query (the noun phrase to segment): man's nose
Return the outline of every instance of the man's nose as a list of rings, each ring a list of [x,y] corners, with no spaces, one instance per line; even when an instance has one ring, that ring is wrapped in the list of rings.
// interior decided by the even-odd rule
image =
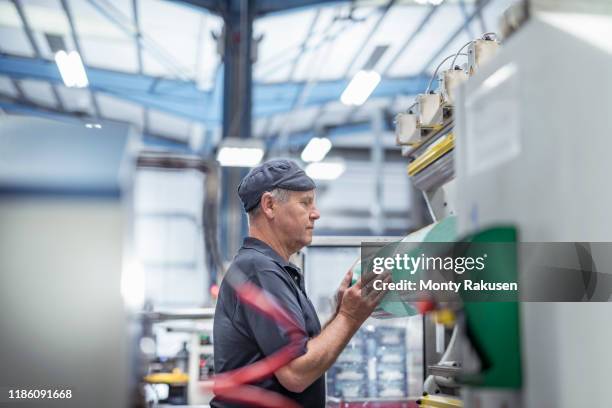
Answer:
[[[314,208],[311,213],[310,217],[311,219],[316,220],[320,218],[320,213],[318,209],[319,208],[314,207]]]

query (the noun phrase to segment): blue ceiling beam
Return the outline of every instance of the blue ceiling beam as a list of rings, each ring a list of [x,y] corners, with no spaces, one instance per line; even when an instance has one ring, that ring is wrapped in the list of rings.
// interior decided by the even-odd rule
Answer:
[[[213,89],[206,91],[198,89],[195,82],[171,79],[163,79],[140,74],[134,74],[89,67],[87,71],[91,90],[108,94],[139,104],[146,108],[153,108],[191,120],[211,125],[220,124],[223,75],[221,65],[217,72]],[[253,94],[254,116],[260,117],[287,112],[291,109],[292,103],[306,85],[302,81],[271,84],[255,84]],[[49,82],[53,84],[63,84],[56,63],[38,58],[24,58],[4,55],[0,57],[0,75],[6,75],[15,79],[34,79]],[[403,78],[384,78],[371,97],[390,97],[400,94],[410,95],[423,92],[429,78],[425,75]],[[349,80],[320,81],[311,89],[308,97],[305,101],[304,107],[319,105],[338,100]]]
[[[342,0],[255,0],[250,3],[255,7],[257,17],[266,14],[287,11],[302,7],[315,6],[327,3],[338,3]],[[240,0],[178,0],[181,2],[201,9],[205,9],[210,12],[218,14],[231,13],[239,13],[240,9]],[[350,0],[344,0],[345,3]]]

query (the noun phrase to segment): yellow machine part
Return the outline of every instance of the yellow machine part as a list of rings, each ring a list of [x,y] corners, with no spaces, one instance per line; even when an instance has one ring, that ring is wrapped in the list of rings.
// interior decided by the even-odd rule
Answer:
[[[420,156],[408,165],[408,174],[412,176],[418,173],[442,156],[454,148],[454,135],[450,133],[443,137],[440,141],[429,148]]]
[[[421,397],[417,402],[421,408],[462,408],[463,404],[461,400],[454,398],[450,397],[427,395]]]
[[[155,384],[184,384],[188,382],[189,376],[181,371],[181,370],[176,368],[170,373],[156,373],[148,375],[144,377],[144,381],[148,383]]]

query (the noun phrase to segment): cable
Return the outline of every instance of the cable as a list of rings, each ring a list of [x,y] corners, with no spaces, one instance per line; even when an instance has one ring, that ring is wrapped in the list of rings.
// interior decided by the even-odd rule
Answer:
[[[464,56],[468,55],[464,53],[458,53],[456,54],[452,54],[443,59],[436,68],[430,80],[426,89],[425,94],[429,94],[431,86],[435,77],[436,77],[438,72],[440,68],[444,63],[445,62],[452,57],[455,57],[452,64],[451,65],[451,69],[453,68],[457,57],[460,55]],[[463,48],[466,46],[462,47]],[[410,105],[413,106],[415,105]]]
[[[451,65],[454,67],[455,63],[456,60],[459,55],[463,49],[469,45],[474,41],[472,40],[471,40],[465,44],[459,49],[455,55],[455,58],[453,60]]]

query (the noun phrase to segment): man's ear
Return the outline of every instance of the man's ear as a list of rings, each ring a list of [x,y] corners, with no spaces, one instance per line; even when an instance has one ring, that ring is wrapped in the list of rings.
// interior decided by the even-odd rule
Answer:
[[[272,219],[274,218],[275,202],[274,198],[270,192],[266,192],[262,195],[260,203],[261,209],[259,210],[264,213],[267,218]]]

